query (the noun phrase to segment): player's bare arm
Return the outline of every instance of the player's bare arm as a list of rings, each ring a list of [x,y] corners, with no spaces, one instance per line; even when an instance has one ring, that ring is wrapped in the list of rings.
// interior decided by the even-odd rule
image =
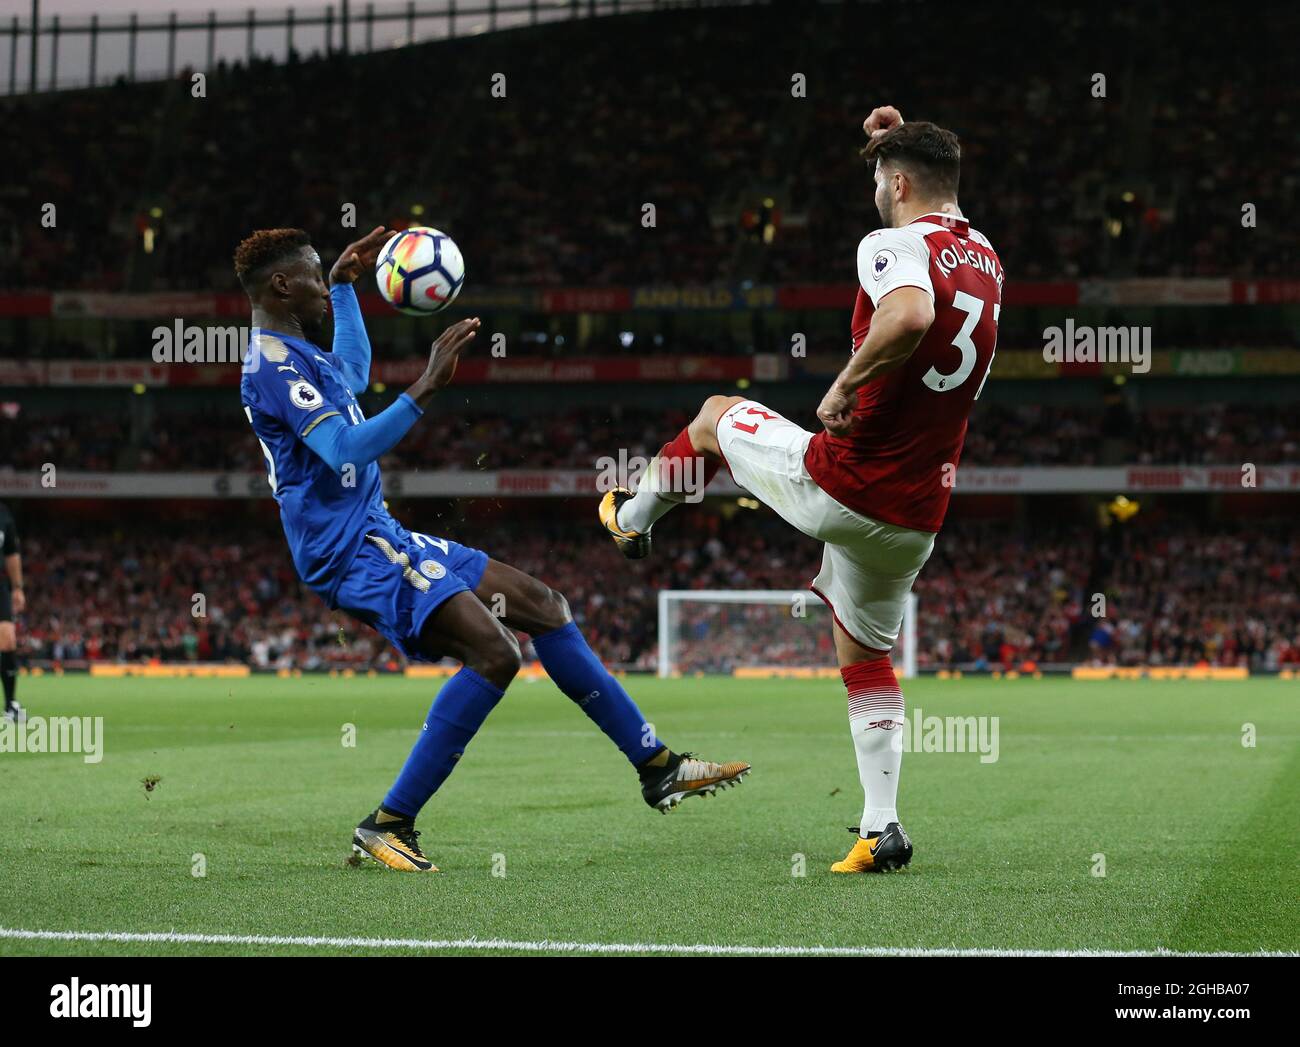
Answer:
[[[872,318],[871,326],[861,346],[832,384],[817,410],[818,417],[827,431],[835,435],[843,435],[852,430],[852,416],[858,389],[870,381],[903,365],[911,356],[935,318],[932,297],[920,288],[900,287],[884,297]]]

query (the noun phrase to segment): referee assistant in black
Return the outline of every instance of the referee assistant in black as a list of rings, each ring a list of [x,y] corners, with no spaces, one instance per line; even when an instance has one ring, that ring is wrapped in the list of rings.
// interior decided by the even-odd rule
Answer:
[[[0,548],[4,561],[4,572],[0,579],[0,682],[3,686],[5,706],[4,717],[11,720],[25,720],[25,712],[15,697],[17,678],[16,635],[15,619],[25,608],[21,558],[16,523],[12,513],[6,505],[0,502]]]

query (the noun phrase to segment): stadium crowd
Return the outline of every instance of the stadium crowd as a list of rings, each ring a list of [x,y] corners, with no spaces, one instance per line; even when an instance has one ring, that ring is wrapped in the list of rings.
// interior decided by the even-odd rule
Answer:
[[[724,309],[689,314],[647,311],[624,314],[568,314],[539,318],[512,306],[499,311],[466,307],[464,313],[483,314],[484,324],[507,333],[508,366],[530,369],[543,362],[581,367],[594,361],[632,363],[706,356],[713,367],[718,359],[767,355],[790,356],[794,332],[805,337],[800,347],[808,357],[790,357],[790,375],[825,374],[847,351],[852,287],[844,288],[843,307],[800,312],[754,310],[737,325],[735,312]],[[49,361],[117,360],[136,365],[154,364],[155,329],[170,323],[115,320],[100,326],[93,336],[71,337],[78,320],[57,317],[0,326],[0,360]],[[1288,310],[1281,306],[1241,310],[1195,310],[1164,315],[1152,335],[1161,351],[1300,349],[1300,327],[1288,326]],[[421,323],[383,308],[366,311],[366,326],[376,362],[401,363],[408,368],[426,359],[432,340],[456,318],[452,314]],[[1065,305],[1046,311],[1014,309],[1001,313],[999,344],[1014,349],[1042,349],[1044,326],[1058,326],[1072,311]],[[1232,368],[1235,358],[1206,356],[1211,363]],[[1119,313],[1110,313],[1102,326],[1127,324]],[[678,373],[690,374],[687,363],[674,364]],[[328,327],[319,341],[327,346],[332,338]],[[476,358],[488,361],[486,347]]]
[[[1281,404],[1212,404],[1132,410],[1120,403],[1096,408],[1005,404],[983,401],[973,411],[962,462],[982,466],[1149,464],[1220,465],[1300,463],[1300,414]],[[385,468],[411,470],[594,469],[600,458],[626,451],[628,455],[651,455],[690,419],[680,410],[623,408],[614,411],[573,408],[543,415],[487,413],[481,410],[442,415],[431,411],[382,462]],[[0,419],[0,445],[6,449],[4,465],[19,470],[38,469],[46,462],[83,471],[263,471],[265,461],[244,417],[237,410],[193,407],[183,410],[160,410],[138,425],[125,424],[116,412],[75,412]],[[814,419],[792,414],[801,424],[815,429]],[[373,416],[382,401],[377,400],[366,407]]]
[[[917,64],[909,47],[861,47],[862,40],[924,38],[933,32],[933,12],[924,6],[871,4],[792,18],[787,5],[579,20],[372,55],[253,62],[210,70],[204,96],[194,97],[188,69],[172,81],[0,99],[0,124],[22,148],[22,170],[0,193],[0,287],[115,290],[234,289],[229,254],[251,227],[295,224],[341,247],[340,208],[354,203],[361,223],[433,223],[458,238],[475,285],[634,285],[746,280],[851,281],[856,240],[875,225],[870,174],[857,157],[862,117],[875,105],[897,100],[910,118],[932,118],[962,135],[967,159],[963,198],[1018,280],[1104,275],[1294,275],[1294,239],[1285,219],[1297,184],[1297,152],[1271,147],[1293,133],[1300,84],[1273,71],[1287,65],[1285,34],[1260,33],[1252,20],[1216,21],[1213,34],[1175,10],[967,7],[950,28],[962,38],[962,60]],[[437,86],[431,121],[412,127],[413,101],[392,101],[394,69]],[[1057,42],[1049,70],[1036,47],[1005,47],[1008,38]],[[1096,70],[1112,70],[1106,95],[1095,94]],[[1255,205],[1259,221],[1243,227],[1242,200]],[[57,203],[57,225],[42,225],[45,202]],[[1251,54],[1249,63],[1209,61],[1223,53]]]
[[[1286,521],[1206,524],[1170,516],[1099,531],[1081,524],[949,521],[916,587],[919,603],[918,663],[923,667],[1009,668],[1051,663],[1247,665],[1253,669],[1300,668],[1300,538]],[[395,669],[399,659],[381,639],[340,612],[332,613],[297,580],[274,518],[223,527],[148,523],[104,529],[56,523],[24,536],[29,607],[19,632],[21,654],[30,663],[239,661],[261,669]],[[729,523],[716,513],[680,514],[657,531],[655,557],[642,565],[625,562],[587,519],[530,518],[525,523],[449,524],[418,511],[423,528],[465,539],[541,578],[567,596],[575,616],[604,660],[630,668],[652,668],[656,655],[658,589],[801,589],[819,569],[820,547],[765,512],[738,511]],[[772,609],[695,607],[680,618],[678,651],[682,670],[724,671],[743,664],[833,665],[821,606],[810,596],[806,615],[776,614]],[[1106,598],[1100,615],[1095,594]]]

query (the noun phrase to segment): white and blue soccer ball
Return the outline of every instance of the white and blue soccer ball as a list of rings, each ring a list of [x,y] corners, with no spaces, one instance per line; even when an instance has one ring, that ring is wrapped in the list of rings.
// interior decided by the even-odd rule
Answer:
[[[379,290],[384,299],[401,312],[413,315],[428,315],[446,308],[458,295],[465,280],[464,262],[459,248],[451,238],[437,229],[415,226],[397,233],[382,248],[376,261],[376,274]]]

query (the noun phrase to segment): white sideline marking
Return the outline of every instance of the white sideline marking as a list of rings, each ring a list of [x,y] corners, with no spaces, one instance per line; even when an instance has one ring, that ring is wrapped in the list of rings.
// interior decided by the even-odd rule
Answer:
[[[819,956],[1060,957],[1124,957],[1157,956],[1220,957],[1250,956],[1265,957],[1298,956],[1300,952],[1179,952],[1163,949],[1144,951],[1067,950],[943,949],[834,946],[765,946],[643,943],[586,943],[547,940],[521,941],[494,938],[444,939],[422,939],[204,934],[173,932],[83,932],[0,928],[0,939],[175,944],[221,944],[263,946],[292,946],[361,949],[516,951],[555,953],[655,954],[718,956]]]

